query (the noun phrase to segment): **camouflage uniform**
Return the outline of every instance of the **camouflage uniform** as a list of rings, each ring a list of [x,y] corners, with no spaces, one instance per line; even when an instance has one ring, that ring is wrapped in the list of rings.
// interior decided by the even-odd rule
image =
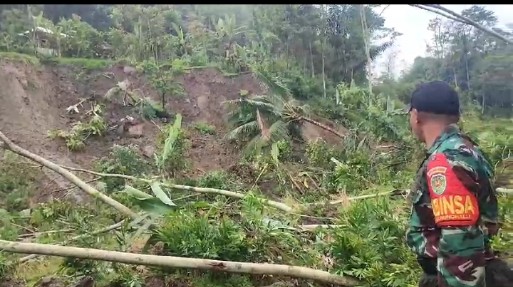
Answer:
[[[485,287],[485,264],[495,257],[490,245],[490,238],[498,233],[498,208],[497,199],[491,180],[494,171],[475,143],[469,138],[461,133],[456,125],[450,125],[435,141],[429,150],[417,173],[417,178],[410,195],[410,199],[413,205],[407,235],[407,244],[416,254],[425,274],[420,286],[457,287]]]

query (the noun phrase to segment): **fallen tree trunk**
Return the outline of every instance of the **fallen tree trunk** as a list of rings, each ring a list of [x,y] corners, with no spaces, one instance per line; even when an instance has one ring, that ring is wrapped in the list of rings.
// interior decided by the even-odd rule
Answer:
[[[101,229],[96,230],[90,233],[81,234],[68,239],[60,243],[57,244],[62,245],[63,245],[67,244],[72,241],[74,241],[91,236],[93,236],[108,232],[119,228],[123,226],[127,221],[127,219],[126,219],[114,224]],[[19,262],[22,263],[28,261],[37,257],[42,254],[32,254],[24,257],[20,258]],[[145,219],[148,215],[144,215],[139,218],[140,219],[134,220],[131,224],[130,222],[130,226],[135,226]]]
[[[345,135],[326,125],[322,123],[307,117],[301,116],[299,120],[302,120],[318,127],[332,133],[342,139],[346,137]]]
[[[90,195],[99,199],[106,203],[125,215],[134,219],[140,217],[134,212],[119,202],[100,192],[96,189],[79,178],[72,173],[58,165],[42,157],[32,153],[22,148],[15,144],[7,137],[0,131],[0,140],[4,143],[2,147],[38,163],[56,172],[61,175],[68,180]]]
[[[176,189],[185,190],[201,193],[207,193],[223,195],[236,198],[242,199],[246,197],[246,194],[241,193],[232,191],[213,188],[206,188],[189,186],[162,182],[161,185],[165,187]],[[123,178],[128,180],[144,182],[150,184],[156,180],[151,180],[127,175],[119,174],[115,174],[101,173],[92,171],[85,169],[69,167],[65,166],[61,166],[62,168],[67,169],[74,171],[83,172],[99,176],[106,177],[112,177]],[[259,198],[260,201],[265,204],[279,209],[288,213],[293,211],[293,208],[283,203],[263,198]]]
[[[398,192],[397,190],[392,190],[394,191],[382,192],[380,193],[363,195],[351,197],[346,197],[342,199],[335,200],[329,201],[325,201],[309,203],[304,204],[304,205],[309,207],[316,206],[331,205],[335,205],[343,203],[347,201],[349,202],[352,201],[364,199],[373,198],[383,196],[391,195]]]
[[[95,249],[72,247],[33,243],[25,243],[0,240],[0,250],[16,253],[49,255],[50,256],[68,257],[106,261],[130,264],[176,268],[184,268],[208,270],[223,272],[240,273],[262,275],[267,275],[286,276],[313,280],[341,286],[356,286],[360,283],[355,279],[348,277],[337,276],[328,272],[304,267],[286,265],[237,262],[167,256],[161,256],[110,251]]]
[[[110,174],[100,173],[84,169],[69,167],[58,165],[42,157],[32,153],[22,148],[15,144],[0,131],[0,138],[4,143],[0,147],[4,148],[38,163],[56,172],[89,194],[99,199],[115,208],[115,209],[136,220],[139,216],[127,207],[115,200],[102,193],[73,174],[68,170],[75,171],[79,171],[106,177],[115,177],[138,181],[146,182],[151,184],[153,181],[151,180],[118,174]],[[164,183],[161,185],[171,188],[194,191],[195,192],[219,194],[242,199],[247,195],[231,191],[212,188],[204,188],[172,184]],[[259,199],[264,203],[270,206],[277,208],[286,212],[290,212],[294,209],[282,203],[266,199]]]

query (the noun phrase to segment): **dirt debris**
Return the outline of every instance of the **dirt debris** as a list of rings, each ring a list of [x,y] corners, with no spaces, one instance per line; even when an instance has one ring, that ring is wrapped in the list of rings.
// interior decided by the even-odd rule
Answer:
[[[160,102],[160,96],[145,77],[137,73],[134,68],[122,65],[116,65],[106,70],[85,73],[77,68],[66,66],[33,66],[29,64],[1,60],[0,65],[0,102],[0,130],[20,146],[59,164],[76,167],[91,168],[97,159],[108,154],[114,144],[121,145],[135,145],[147,158],[154,153],[157,135],[163,122],[150,122],[139,119],[120,135],[116,129],[109,131],[106,136],[87,139],[85,148],[78,152],[70,152],[62,141],[48,138],[48,131],[55,129],[69,130],[74,123],[84,119],[84,113],[92,108],[92,102],[101,101],[106,92],[120,82],[128,80],[140,95]],[[185,96],[168,96],[166,107],[172,114],[182,113],[183,125],[188,128],[187,134],[191,144],[186,156],[193,166],[190,176],[198,176],[213,170],[228,169],[239,161],[239,150],[225,142],[224,136],[228,130],[226,123],[227,110],[223,102],[238,98],[242,89],[252,94],[265,94],[268,90],[253,74],[245,74],[235,77],[227,77],[214,67],[189,71],[177,80],[184,86]],[[120,119],[135,117],[133,109],[115,101],[105,104],[104,116],[109,127],[119,125]],[[69,188],[69,183],[51,171],[45,171],[49,179],[40,198],[49,199],[62,196],[62,193],[53,191]],[[215,128],[215,135],[203,134],[192,127],[199,123],[207,123]],[[307,138],[326,137],[323,132],[316,131],[315,127],[307,127]],[[67,108],[80,102],[79,113],[68,113]],[[79,201],[83,199],[80,191],[75,191],[71,193],[73,199]]]

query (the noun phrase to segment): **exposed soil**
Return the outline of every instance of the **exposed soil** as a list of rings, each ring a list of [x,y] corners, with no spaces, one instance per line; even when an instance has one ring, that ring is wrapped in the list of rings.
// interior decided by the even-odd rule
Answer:
[[[98,158],[106,155],[114,144],[121,145],[135,145],[141,150],[154,147],[161,122],[136,119],[142,126],[143,132],[141,137],[130,137],[125,133],[121,134],[115,129],[110,130],[106,136],[88,139],[84,150],[77,152],[70,152],[62,140],[50,139],[47,135],[48,131],[55,129],[69,130],[78,120],[88,120],[86,114],[92,107],[91,101],[85,101],[79,108],[79,114],[68,114],[66,108],[77,103],[86,98],[106,103],[105,116],[109,127],[117,125],[121,119],[127,116],[137,117],[132,108],[123,105],[121,99],[106,102],[103,98],[107,91],[123,80],[129,80],[132,89],[141,95],[159,101],[159,95],[145,78],[122,65],[117,65],[104,71],[88,72],[75,67],[63,66],[41,66],[37,67],[27,64],[2,60],[0,66],[0,130],[14,142],[24,148],[61,165],[90,168]],[[191,70],[179,79],[186,92],[185,96],[168,96],[166,107],[172,114],[181,113],[185,127],[191,127],[200,121],[215,127],[216,135],[204,135],[192,128],[188,131],[191,147],[186,156],[192,165],[191,177],[211,170],[228,169],[238,162],[239,150],[225,142],[223,138],[227,131],[226,118],[227,110],[224,101],[238,98],[241,90],[247,90],[250,94],[265,94],[267,88],[251,74],[246,74],[235,77],[227,77],[215,68]],[[42,182],[40,198],[45,199],[62,196],[69,183],[59,176],[49,171],[44,171],[49,179]],[[330,142],[339,141],[334,135],[307,123],[304,127],[305,139],[310,140],[320,137]],[[73,198],[79,201],[82,199],[81,192],[73,192]],[[87,179],[85,175],[80,176]]]

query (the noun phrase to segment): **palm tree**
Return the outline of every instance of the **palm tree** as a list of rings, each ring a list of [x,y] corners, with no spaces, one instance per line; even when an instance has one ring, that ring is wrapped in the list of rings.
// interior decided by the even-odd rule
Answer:
[[[269,146],[276,141],[284,139],[289,140],[293,138],[302,138],[301,131],[301,125],[305,122],[307,122],[332,133],[343,139],[345,135],[313,119],[309,115],[308,106],[302,105],[292,97],[289,89],[275,77],[269,75],[261,71],[254,73],[265,82],[272,92],[266,96],[258,95],[250,98],[245,94],[241,94],[240,98],[236,100],[228,101],[226,103],[235,107],[229,114],[229,121],[231,125],[236,127],[226,135],[227,140],[247,142],[246,147],[247,152]]]
[[[240,99],[226,102],[235,107],[229,114],[229,122],[235,128],[226,135],[227,140],[246,142],[246,152],[250,152],[256,150],[266,147],[275,142],[283,139],[290,140],[293,129],[298,129],[297,122],[288,120],[284,115],[284,103],[279,96],[256,96],[249,98],[242,94]]]

